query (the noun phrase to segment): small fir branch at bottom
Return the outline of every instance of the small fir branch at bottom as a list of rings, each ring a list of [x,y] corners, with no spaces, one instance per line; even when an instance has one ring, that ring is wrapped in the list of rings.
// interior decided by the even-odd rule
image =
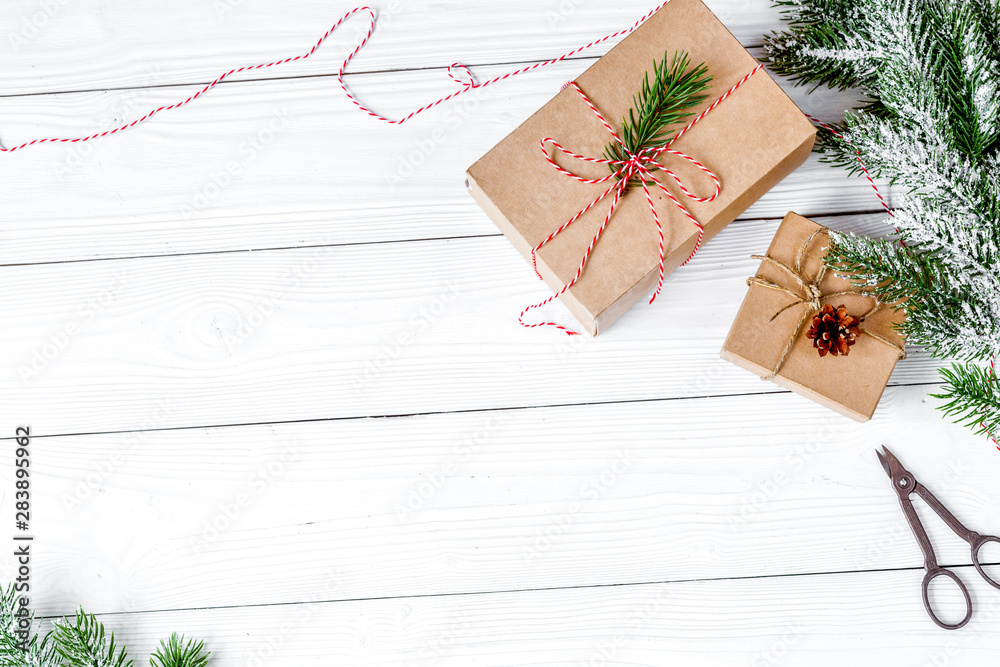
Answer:
[[[22,613],[21,597],[12,583],[0,585],[0,667],[132,667],[133,663],[124,646],[117,645],[114,637],[95,616],[79,609],[74,617],[55,620],[51,629],[43,637],[34,632],[33,614],[28,610]],[[185,636],[174,633],[168,640],[163,640],[150,657],[150,667],[208,667],[210,654],[205,650],[203,641],[185,640]],[[26,632],[22,632],[24,617],[28,619]]]
[[[76,615],[71,619],[64,618],[56,622],[50,635],[57,651],[71,665],[78,665],[90,667],[132,667],[133,661],[129,658],[125,647],[116,645],[114,633],[106,633],[104,626],[94,615],[85,613],[82,609],[78,609]]]
[[[185,643],[185,637],[174,632],[168,640],[162,640],[159,646],[150,658],[151,667],[205,667],[208,663],[210,654],[204,650],[204,641],[189,640]]]
[[[666,52],[662,61],[654,62],[652,81],[647,71],[639,92],[633,98],[633,107],[623,120],[620,134],[624,147],[615,140],[606,145],[604,155],[606,159],[623,161],[644,149],[664,147],[674,137],[667,129],[694,114],[691,109],[708,98],[704,93],[710,88],[712,78],[705,63],[691,67],[687,53],[680,51],[675,53],[669,66]],[[609,165],[610,171],[617,171],[619,166]],[[637,178],[630,184],[638,184]]]
[[[940,408],[957,423],[972,428],[976,434],[1000,437],[1000,383],[991,369],[971,363],[969,364],[953,364],[951,368],[942,368],[940,372],[945,381],[940,394],[931,394],[931,397],[948,401]]]
[[[33,612],[20,604],[21,596],[12,584],[0,588],[0,667],[61,667],[62,663],[54,647],[47,636],[40,637],[35,631],[36,627]]]

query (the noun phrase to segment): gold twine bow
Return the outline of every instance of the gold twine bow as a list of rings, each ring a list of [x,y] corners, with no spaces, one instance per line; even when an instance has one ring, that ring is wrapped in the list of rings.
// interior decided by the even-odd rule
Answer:
[[[862,323],[884,305],[869,289],[852,289],[823,294],[819,287],[826,274],[828,268],[825,260],[821,259],[821,265],[813,279],[809,280],[805,275],[803,265],[807,252],[816,238],[823,233],[829,235],[829,228],[821,227],[809,236],[798,251],[793,268],[769,256],[752,255],[752,258],[778,266],[793,277],[802,291],[801,293],[761,277],[755,276],[747,279],[748,286],[755,284],[787,293],[796,299],[776,312],[768,321],[772,322],[785,311],[802,304],[809,306],[803,313],[794,331],[782,352],[771,374],[761,379],[772,380],[779,372],[804,326],[815,314],[822,310],[822,301],[845,295],[857,295],[870,298],[874,301],[874,306],[858,319]],[[859,325],[863,333],[899,351],[901,358],[906,358],[906,353],[903,347]]]

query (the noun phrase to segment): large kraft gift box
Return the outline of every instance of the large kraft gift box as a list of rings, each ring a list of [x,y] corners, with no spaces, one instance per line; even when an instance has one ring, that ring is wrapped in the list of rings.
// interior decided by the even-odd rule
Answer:
[[[764,259],[755,277],[750,279],[750,287],[723,347],[722,358],[855,420],[864,422],[872,417],[897,362],[903,355],[904,340],[895,330],[905,319],[905,311],[883,304],[861,322],[861,333],[847,355],[820,355],[807,335],[815,309],[805,298],[812,295],[785,269]],[[800,274],[806,284],[814,282],[828,249],[830,237],[819,224],[790,212],[782,222],[766,255],[795,271],[797,257],[804,246]],[[850,315],[861,318],[877,304],[873,297],[863,295],[848,279],[828,269],[817,286],[820,305],[845,306]],[[764,284],[779,285],[795,292],[796,296]]]
[[[542,155],[539,140],[550,137],[575,153],[600,158],[612,137],[574,88],[566,87],[466,172],[471,194],[520,253],[530,260],[531,249],[570,219],[609,186],[577,183],[554,169]],[[655,173],[703,226],[706,242],[807,159],[814,143],[814,127],[765,71],[759,71],[671,146],[708,166],[722,182],[721,194],[713,202],[699,203],[685,197],[666,174]],[[700,0],[673,0],[575,80],[617,131],[652,64],[685,50],[693,66],[704,61],[713,80],[706,100],[691,111],[700,113],[758,65],[754,59]],[[588,262],[580,280],[560,298],[589,334],[598,335],[657,284],[659,265],[659,238],[642,187],[632,187],[624,196]],[[611,206],[610,196],[538,252],[538,272],[556,292],[574,277],[586,250]],[[650,188],[666,234],[666,273],[671,272],[689,257],[697,241],[697,229],[658,188]],[[704,198],[714,192],[714,184],[698,168],[681,158],[664,154],[659,160],[686,182],[688,189]],[[569,170],[588,178],[608,176],[608,166],[566,159],[561,155],[556,159]]]

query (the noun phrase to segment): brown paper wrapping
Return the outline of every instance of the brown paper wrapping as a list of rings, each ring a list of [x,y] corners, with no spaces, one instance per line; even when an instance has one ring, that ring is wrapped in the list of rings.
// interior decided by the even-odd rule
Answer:
[[[900,350],[893,346],[905,343],[894,327],[906,318],[902,311],[883,306],[863,321],[863,328],[876,333],[893,345],[880,341],[870,335],[861,334],[847,356],[820,356],[805,334],[808,326],[800,332],[773,381],[778,384],[862,423],[871,418],[900,356]],[[752,283],[722,349],[721,357],[766,379],[773,372],[807,305],[801,304],[789,309],[771,321],[773,315],[795,300],[787,293]],[[792,268],[799,250],[820,225],[794,213],[789,213],[782,222],[766,254]],[[807,252],[802,272],[811,280],[819,269],[828,246],[827,236],[817,237]],[[860,316],[872,309],[874,299],[858,294],[846,294],[824,302],[836,306],[844,304],[852,315]],[[800,292],[792,277],[786,271],[768,262],[762,262],[756,276]],[[856,289],[849,280],[828,270],[818,287],[823,294]]]
[[[574,89],[565,88],[467,171],[470,192],[510,241],[530,262],[530,250],[608,187],[578,183],[554,170],[542,156],[538,141],[549,136],[576,153],[600,158],[611,137]],[[708,166],[722,181],[721,195],[713,202],[699,203],[684,197],[668,177],[660,178],[704,226],[706,242],[804,161],[813,147],[814,128],[766,72],[759,72],[672,146]],[[673,0],[575,80],[613,126],[619,126],[652,63],[683,49],[693,64],[705,62],[713,79],[708,99],[692,111],[700,113],[758,64],[700,0]],[[596,336],[656,285],[659,264],[658,235],[642,188],[633,188],[624,197],[589,261],[582,277],[561,299],[587,332]],[[573,278],[589,243],[608,212],[611,196],[538,252],[538,269],[549,286],[556,291]],[[654,188],[652,193],[666,233],[666,272],[676,269],[692,253],[698,231],[660,190]],[[699,196],[711,195],[715,187],[703,172],[683,160],[666,154],[662,160]],[[607,166],[561,160],[560,164],[587,178],[607,176]]]

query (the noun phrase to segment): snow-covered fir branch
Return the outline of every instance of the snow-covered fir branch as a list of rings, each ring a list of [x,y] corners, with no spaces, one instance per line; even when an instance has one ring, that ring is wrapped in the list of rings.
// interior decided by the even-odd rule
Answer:
[[[961,357],[981,363],[956,366],[945,374],[949,415],[1000,414],[1000,386],[992,372],[982,371],[984,361],[1000,351],[1000,0],[777,0],[788,21],[787,31],[767,38],[766,54],[773,69],[799,82],[858,88],[871,102],[849,112],[838,128],[844,139],[825,133],[819,145],[828,161],[856,170],[856,150],[873,172],[902,187],[905,193],[898,210],[887,221],[901,243],[844,235],[835,237],[836,266],[862,283],[877,287],[886,301],[904,300],[908,316],[904,329],[910,341],[927,347],[937,355]]]

